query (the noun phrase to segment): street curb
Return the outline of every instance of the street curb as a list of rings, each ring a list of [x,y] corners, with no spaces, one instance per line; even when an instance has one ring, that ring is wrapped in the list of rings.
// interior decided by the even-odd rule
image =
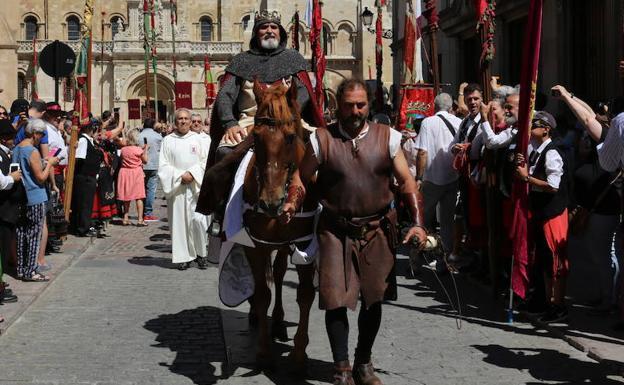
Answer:
[[[575,349],[587,354],[588,357],[606,366],[620,375],[624,377],[624,363],[612,360],[602,355],[595,349],[587,346],[573,337],[569,336],[562,330],[549,324],[542,322],[535,316],[521,311],[519,314],[528,320],[535,326],[546,330],[566,342]]]
[[[53,277],[49,282],[45,282],[29,301],[18,301],[19,306],[15,314],[15,316],[10,319],[5,319],[5,322],[0,323],[0,337],[7,333],[8,329],[15,323],[30,306],[36,302],[43,293],[47,291],[48,287],[55,283],[64,272],[78,260],[80,256],[86,252],[93,243],[92,238],[80,238],[71,236],[67,236],[69,240],[65,246],[74,245],[78,246],[71,251],[62,253],[63,254],[71,256],[66,259],[60,264]]]

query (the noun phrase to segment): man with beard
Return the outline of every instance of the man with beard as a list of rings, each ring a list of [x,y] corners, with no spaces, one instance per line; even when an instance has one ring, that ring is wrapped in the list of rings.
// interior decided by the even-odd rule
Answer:
[[[233,147],[244,140],[253,124],[257,106],[253,91],[253,82],[257,79],[265,88],[283,84],[289,86],[293,81],[297,86],[298,103],[303,113],[304,127],[310,129],[310,125],[321,126],[323,121],[322,116],[313,98],[312,85],[307,74],[308,64],[300,53],[286,47],[288,40],[287,34],[281,23],[281,17],[275,12],[262,11],[256,15],[249,50],[234,57],[226,69],[213,112],[216,122],[212,126],[213,147]],[[210,154],[211,159],[217,154]]]
[[[487,149],[498,149],[505,148],[511,145],[514,141],[517,130],[516,126],[518,118],[519,101],[520,97],[517,92],[510,94],[505,98],[504,110],[505,108],[505,120],[507,127],[499,133],[495,133],[490,125],[486,120],[482,126],[483,141]],[[482,112],[487,116],[489,114],[490,106],[482,106]]]
[[[289,86],[294,82],[297,87],[297,99],[301,112],[303,126],[310,131],[315,127],[325,126],[322,114],[313,96],[312,85],[307,73],[308,63],[299,52],[286,48],[288,37],[277,12],[262,11],[256,14],[252,37],[249,50],[234,57],[225,70],[212,114],[211,131],[210,135],[212,139],[205,178],[202,184],[197,210],[205,215],[221,211],[230,189],[239,162],[252,144],[251,138],[242,144],[253,126],[257,105],[253,89],[256,80],[265,88],[283,84]],[[219,167],[212,167],[218,161],[224,158],[227,154],[231,154],[226,161],[220,163]]]
[[[391,189],[392,177],[396,179],[406,207],[411,213],[413,224],[402,241],[406,243],[414,238],[421,244],[426,240],[423,217],[422,199],[401,148],[401,134],[387,126],[367,121],[369,110],[369,99],[366,85],[363,81],[350,79],[343,82],[337,89],[338,111],[338,123],[330,125],[327,129],[319,128],[311,135],[301,167],[301,179],[306,185],[316,174],[316,189],[323,208],[318,227],[319,245],[319,279],[320,307],[326,310],[325,321],[335,364],[334,385],[362,385],[382,385],[381,381],[375,374],[371,359],[372,347],[381,324],[382,300],[396,298],[396,282],[394,273],[395,253],[398,237],[396,231],[396,212],[394,208],[394,195]],[[358,321],[358,336],[353,372],[349,361],[347,308],[355,310],[359,298],[362,298]],[[290,203],[283,208],[286,213],[290,211]]]

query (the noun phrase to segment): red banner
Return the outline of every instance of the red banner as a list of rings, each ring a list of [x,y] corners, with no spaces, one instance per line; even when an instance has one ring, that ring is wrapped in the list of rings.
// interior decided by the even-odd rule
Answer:
[[[131,120],[141,119],[141,103],[139,99],[128,99],[127,104],[128,102],[128,119]]]
[[[176,82],[175,85],[176,101],[176,108],[183,108],[192,109],[192,82]]]
[[[527,153],[529,138],[530,128],[535,102],[541,39],[543,0],[531,0],[524,42],[520,88],[520,99],[518,121],[517,145],[516,152],[523,155],[528,160]],[[529,284],[528,277],[528,184],[515,179],[512,197],[514,208],[514,219],[511,233],[513,241],[513,260],[512,283],[513,290],[519,297],[524,298]]]
[[[414,129],[413,121],[425,117],[432,116],[434,113],[434,91],[432,87],[423,87],[409,88],[403,88],[401,92],[401,101],[399,123],[397,128],[401,131],[406,130],[413,131]]]
[[[487,5],[487,0],[474,0],[474,4],[476,13],[477,21],[479,21],[487,8],[488,4]]]
[[[310,31],[309,36],[311,45],[312,57],[312,69],[315,74],[316,83],[314,86],[314,93],[319,107],[323,112],[324,108],[324,97],[323,80],[326,68],[326,59],[322,44],[323,23],[321,7],[319,1],[320,0],[313,0],[313,7],[312,24],[310,27]]]

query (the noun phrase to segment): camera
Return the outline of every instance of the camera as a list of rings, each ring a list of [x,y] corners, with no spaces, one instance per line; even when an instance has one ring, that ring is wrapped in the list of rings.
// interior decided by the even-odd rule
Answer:
[[[18,163],[11,163],[9,168],[9,172],[12,173],[20,170],[20,164]]]

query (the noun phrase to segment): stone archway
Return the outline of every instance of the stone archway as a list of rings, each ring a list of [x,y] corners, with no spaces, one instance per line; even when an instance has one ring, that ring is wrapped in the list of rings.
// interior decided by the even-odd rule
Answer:
[[[128,81],[125,93],[125,100],[136,99],[140,100],[142,108],[142,116],[143,118],[145,109],[148,91],[150,99],[150,108],[154,109],[154,82],[157,81],[158,114],[159,120],[169,121],[173,115],[175,107],[174,103],[175,97],[174,85],[173,81],[169,78],[168,74],[158,73],[155,80],[153,72],[148,76],[147,83],[143,73],[137,73]]]

